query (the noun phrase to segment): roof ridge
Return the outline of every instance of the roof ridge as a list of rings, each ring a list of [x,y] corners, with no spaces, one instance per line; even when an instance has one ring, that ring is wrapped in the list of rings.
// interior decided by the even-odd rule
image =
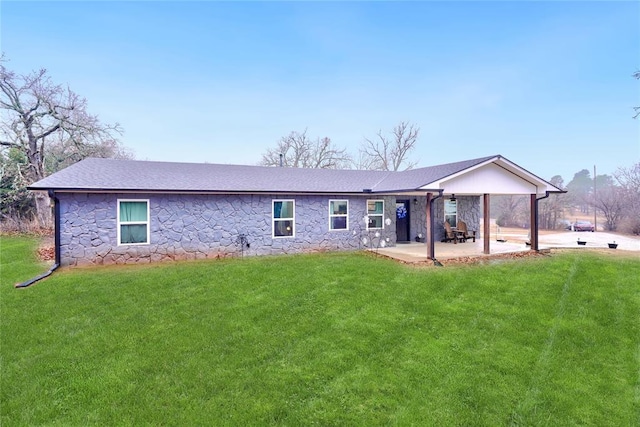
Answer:
[[[186,165],[192,166],[195,165],[200,165],[244,167],[252,167],[269,169],[274,168],[281,168],[278,166],[254,165],[230,163],[198,162],[171,161],[161,160],[133,159],[123,159],[103,157],[86,157],[80,161],[69,166],[86,161],[95,160],[102,161],[123,162],[158,163],[163,164]],[[356,171],[369,172],[386,173],[387,176],[395,174],[402,174],[414,171],[465,163],[481,162],[496,158],[505,158],[500,155],[493,155],[478,158],[446,163],[431,165],[399,171],[380,170],[370,169],[326,169],[337,171]],[[316,170],[325,168],[316,168],[294,167],[285,166],[283,168],[303,170]]]

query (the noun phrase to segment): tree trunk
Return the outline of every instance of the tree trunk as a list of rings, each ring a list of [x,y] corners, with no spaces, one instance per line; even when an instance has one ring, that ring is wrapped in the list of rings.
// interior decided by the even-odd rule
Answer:
[[[44,228],[51,228],[53,225],[53,218],[50,199],[47,193],[38,191],[39,192],[34,192],[34,196],[36,208],[37,218],[39,225]]]

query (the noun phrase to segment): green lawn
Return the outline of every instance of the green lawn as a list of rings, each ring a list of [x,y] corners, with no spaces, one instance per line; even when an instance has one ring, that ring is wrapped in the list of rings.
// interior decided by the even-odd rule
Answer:
[[[13,289],[13,284],[47,270],[33,258],[36,240],[22,237],[2,237],[0,281],[1,425],[365,425],[549,425],[640,426],[640,262],[637,257],[617,257],[581,252],[486,265],[417,269],[361,253],[266,257],[142,266],[62,269],[28,289]]]

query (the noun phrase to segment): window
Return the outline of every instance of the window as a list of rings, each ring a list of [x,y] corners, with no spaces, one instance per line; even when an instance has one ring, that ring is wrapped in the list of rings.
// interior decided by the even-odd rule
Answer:
[[[273,200],[273,237],[294,237],[294,225],[295,221],[294,206],[294,200]]]
[[[384,201],[380,200],[367,200],[367,229],[383,229],[383,224]]]
[[[329,200],[329,230],[348,230],[348,200]]]
[[[448,222],[451,227],[457,227],[457,200],[445,199],[444,202],[444,209],[445,221]]]
[[[149,243],[149,200],[118,200],[118,227],[117,231],[118,237],[118,245],[137,245]]]

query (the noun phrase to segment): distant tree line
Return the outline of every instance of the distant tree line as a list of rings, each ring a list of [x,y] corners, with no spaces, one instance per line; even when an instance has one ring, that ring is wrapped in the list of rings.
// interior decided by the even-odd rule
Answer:
[[[573,179],[565,186],[562,177],[558,175],[551,178],[550,182],[557,187],[566,190],[566,194],[553,194],[539,202],[539,227],[547,229],[563,228],[573,222],[577,216],[593,218],[595,212],[598,222],[606,231],[618,231],[633,234],[640,234],[640,162],[629,167],[619,167],[613,175],[597,175],[594,181],[589,170],[584,169],[574,174]],[[496,216],[498,226],[529,226],[529,200],[527,196],[497,196],[492,198],[491,213]]]
[[[561,189],[567,190],[566,194],[553,194],[539,202],[539,227],[546,229],[553,229],[566,227],[578,216],[594,215],[602,219],[605,230],[640,235],[640,161],[628,167],[619,167],[612,175],[599,175],[593,178],[587,168],[576,173],[571,181],[565,187],[563,178],[558,175],[551,177],[550,183]],[[496,196],[491,198],[491,212],[499,226],[509,226],[528,227],[530,220],[530,209],[528,196]],[[640,118],[640,105],[634,108],[634,119]],[[640,81],[640,69],[631,75]]]
[[[265,151],[259,164],[265,166],[276,166],[310,168],[384,170],[394,171],[411,169],[418,163],[409,157],[418,142],[420,128],[409,122],[402,121],[387,133],[379,130],[373,138],[364,138],[356,155],[350,154],[345,148],[336,146],[329,137],[315,138],[308,136],[306,128],[303,132],[293,131],[288,135],[284,136],[277,142],[276,146]]]

